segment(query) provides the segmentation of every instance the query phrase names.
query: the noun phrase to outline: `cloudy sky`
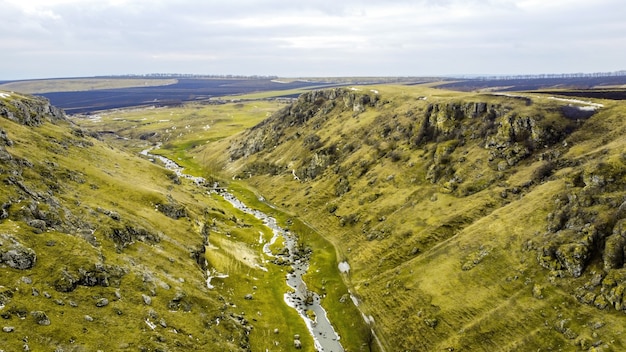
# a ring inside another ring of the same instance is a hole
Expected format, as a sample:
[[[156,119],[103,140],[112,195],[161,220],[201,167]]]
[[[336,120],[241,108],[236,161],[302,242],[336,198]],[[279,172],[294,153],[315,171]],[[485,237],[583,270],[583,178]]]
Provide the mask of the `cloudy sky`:
[[[115,74],[177,73],[256,75],[274,75],[286,77],[322,76],[422,76],[456,74],[524,74],[616,71],[626,69],[626,7],[621,0],[257,0],[0,0],[0,80],[35,78],[90,76]]]

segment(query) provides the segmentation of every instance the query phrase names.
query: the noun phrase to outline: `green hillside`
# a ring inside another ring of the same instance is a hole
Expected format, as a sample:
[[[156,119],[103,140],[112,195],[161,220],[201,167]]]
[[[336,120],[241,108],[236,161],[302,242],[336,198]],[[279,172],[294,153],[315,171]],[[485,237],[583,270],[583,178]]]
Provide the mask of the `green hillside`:
[[[263,262],[258,238],[271,238],[271,231],[252,216],[242,213],[208,188],[178,176],[150,158],[142,157],[122,142],[120,150],[107,140],[110,134],[89,131],[72,122],[45,100],[15,93],[2,93],[0,100],[0,176],[2,182],[0,224],[0,324],[3,329],[0,350],[63,351],[188,351],[192,350],[237,351],[264,350],[285,351],[294,349],[294,336],[298,335],[303,351],[314,351],[314,344],[302,320],[284,301],[286,268],[273,264],[262,270],[256,265]],[[329,290],[347,291],[340,279],[327,284]],[[358,316],[358,311],[345,307],[345,316]],[[363,344],[358,335],[346,346]],[[152,146],[151,142],[139,139],[144,148]],[[282,246],[278,242],[273,249],[280,252]]]
[[[623,119],[626,107],[615,101],[576,102],[530,93],[509,96],[452,92],[417,86],[361,86],[312,92],[242,134],[194,150],[193,156],[210,161],[213,169],[221,169],[224,177],[233,177],[258,190],[266,198],[310,225],[335,245],[339,258],[348,262],[351,270],[345,277],[379,339],[388,351],[459,350],[620,350],[625,348],[623,291],[626,286],[623,266],[626,206],[626,126]]]
[[[377,85],[307,92],[291,103],[254,99],[216,105],[188,104],[180,107],[115,111],[72,119],[39,98],[0,91],[0,323],[3,329],[0,350],[292,351],[300,341],[302,351],[315,351],[314,342],[300,316],[284,303],[289,269],[263,251],[273,232],[259,220],[233,207],[213,189],[226,189],[250,206],[276,218],[279,225],[297,234],[298,250],[311,264],[304,278],[308,289],[318,293],[345,351],[617,351],[625,349],[626,227],[626,106],[620,101],[598,100],[591,102],[529,92],[502,95],[453,92],[421,85]],[[185,172],[207,180],[199,185],[165,168],[151,156],[140,156],[140,151],[160,144],[152,153],[164,155],[185,167]],[[286,252],[286,244],[280,240],[268,247],[272,253]]]

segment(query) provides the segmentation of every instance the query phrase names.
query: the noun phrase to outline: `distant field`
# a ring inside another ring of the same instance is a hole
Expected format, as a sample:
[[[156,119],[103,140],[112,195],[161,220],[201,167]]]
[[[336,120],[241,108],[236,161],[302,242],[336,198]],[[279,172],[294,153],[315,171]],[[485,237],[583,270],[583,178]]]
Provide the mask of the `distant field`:
[[[294,81],[286,83],[279,82],[268,79],[178,79],[175,84],[156,86],[147,86],[97,90],[50,92],[40,94],[50,100],[52,104],[63,109],[69,114],[77,114],[121,108],[140,106],[173,106],[192,101],[205,101],[211,98],[226,97],[233,99],[242,94],[261,93],[266,97],[294,96],[308,89],[314,89],[331,86],[317,82]]]
[[[437,86],[440,88],[461,91],[479,91],[483,90],[496,91],[523,91],[553,89],[591,89],[615,87],[621,87],[626,84],[626,76],[611,76],[607,77],[580,77],[558,78],[534,78],[524,79],[520,78],[506,79],[475,79],[461,80]]]
[[[163,86],[175,84],[179,81],[173,78],[169,79],[131,78],[65,78],[61,79],[51,79],[37,80],[17,81],[0,84],[0,90],[13,91],[30,94],[37,94],[53,92],[73,92],[123,88]]]

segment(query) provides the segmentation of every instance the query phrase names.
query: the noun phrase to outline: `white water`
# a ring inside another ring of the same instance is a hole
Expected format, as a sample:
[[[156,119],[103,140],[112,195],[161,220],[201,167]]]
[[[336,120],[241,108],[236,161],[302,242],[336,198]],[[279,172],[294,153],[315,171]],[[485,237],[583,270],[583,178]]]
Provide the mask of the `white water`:
[[[350,265],[345,261],[338,263],[338,268],[341,273],[349,273],[350,269]]]
[[[283,238],[285,246],[288,250],[288,254],[279,256],[292,268],[292,272],[286,276],[287,285],[294,291],[285,293],[284,298],[287,305],[295,309],[305,322],[314,341],[317,351],[336,352],[343,352],[344,350],[339,340],[340,338],[330,322],[324,309],[321,305],[321,297],[316,293],[309,291],[302,277],[308,269],[308,259],[298,254],[297,249],[297,236],[278,226],[275,219],[260,211],[249,208],[235,196],[225,191],[220,191],[217,193],[237,208],[263,221],[264,225],[272,230],[273,236],[269,242],[264,244],[263,249],[264,254],[270,257],[277,257],[272,254],[270,247],[279,237]],[[141,151],[142,155],[159,160],[169,169],[175,172],[178,176],[192,180],[198,185],[202,185],[206,182],[205,178],[192,176],[184,173],[184,169],[171,159],[149,153],[160,145]],[[229,275],[207,271],[207,286],[210,290],[215,287],[210,283],[213,278],[225,278]],[[306,313],[307,309],[315,313],[314,321]],[[309,302],[305,302],[308,295],[314,298]],[[267,268],[259,266],[263,270],[267,272]],[[259,241],[263,241],[261,236]]]
[[[268,257],[280,257],[292,268],[292,272],[287,275],[286,282],[293,291],[285,293],[284,297],[286,304],[297,310],[299,314],[306,324],[310,333],[314,339],[317,351],[340,352],[345,351],[339,341],[340,338],[330,322],[324,309],[321,305],[321,297],[316,293],[309,291],[302,277],[309,268],[308,261],[297,253],[297,236],[278,226],[275,219],[257,210],[249,208],[232,194],[225,192],[218,192],[236,208],[256,217],[272,230],[273,236],[269,242],[264,244],[263,251]],[[270,247],[279,237],[283,238],[288,254],[284,255],[272,255]],[[310,319],[307,313],[307,309],[315,314],[314,320]],[[313,296],[312,301],[306,302],[309,295]]]

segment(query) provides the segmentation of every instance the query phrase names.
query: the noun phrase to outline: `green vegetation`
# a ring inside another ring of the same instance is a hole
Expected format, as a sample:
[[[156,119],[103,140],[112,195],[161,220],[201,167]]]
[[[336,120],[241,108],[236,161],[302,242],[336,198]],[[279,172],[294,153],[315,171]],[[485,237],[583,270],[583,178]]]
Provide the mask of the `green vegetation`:
[[[225,178],[236,177],[328,239],[351,267],[347,281],[364,314],[373,318],[374,331],[388,350],[524,350],[542,348],[562,349],[623,348],[620,337],[623,321],[618,295],[621,289],[618,272],[602,270],[603,265],[623,266],[617,253],[602,260],[603,239],[612,234],[621,213],[614,211],[625,201],[624,124],[620,120],[625,108],[619,103],[607,101],[592,117],[572,118],[569,103],[535,95],[502,96],[454,92],[407,86],[363,86],[352,89],[337,89],[304,94],[289,110],[284,110],[245,133],[192,151],[220,168]],[[620,252],[624,244],[616,239],[610,242],[613,254]]]
[[[313,342],[298,315],[284,304],[283,295],[286,289],[283,268],[272,266],[267,272],[249,265],[252,257],[259,257],[259,222],[234,210],[227,202],[143,158],[115,148],[66,120],[45,117],[37,127],[1,118],[0,176],[5,187],[0,197],[2,216],[0,223],[0,275],[3,279],[0,293],[3,327],[10,331],[2,340],[1,348],[5,350],[45,350],[59,348],[66,350],[187,350],[205,347],[215,350],[248,350],[255,346],[265,346],[274,350],[291,350],[294,334],[299,334],[305,351],[313,351]],[[36,112],[41,101],[13,95],[2,108],[21,104]],[[214,268],[230,277],[213,280],[214,290],[207,287],[207,271]],[[16,251],[17,259],[10,259],[7,249]],[[253,300],[245,299],[246,294],[253,294]]]
[[[13,246],[29,265],[30,249],[38,255],[31,270],[1,266],[0,313],[9,316],[3,325],[15,327],[9,335],[7,350],[23,348],[25,335],[32,350],[62,348],[171,350],[209,346],[214,350],[293,350],[295,334],[300,335],[304,350],[315,350],[301,318],[284,303],[286,267],[268,262],[261,249],[273,234],[255,218],[236,209],[225,200],[136,155],[140,151],[161,142],[161,148],[154,151],[182,164],[187,172],[219,183],[249,206],[276,218],[280,225],[297,234],[302,250],[312,249],[306,286],[324,296],[322,302],[347,351],[498,350],[624,350],[626,202],[625,107],[620,101],[593,100],[604,106],[589,114],[583,104],[550,99],[547,95],[524,93],[508,96],[438,90],[427,86],[377,85],[307,92],[291,105],[247,96],[236,102],[212,105],[190,104],[173,108],[123,110],[72,119],[76,126],[51,116],[42,124],[0,119],[0,176],[7,187],[0,200],[5,215],[0,222],[0,250]],[[20,104],[10,103],[5,109],[17,115]],[[348,262],[349,272],[339,273],[338,262]],[[282,251],[283,241],[271,245],[272,252]],[[121,337],[112,341],[103,337],[106,332]],[[109,305],[95,306],[105,298]]]

